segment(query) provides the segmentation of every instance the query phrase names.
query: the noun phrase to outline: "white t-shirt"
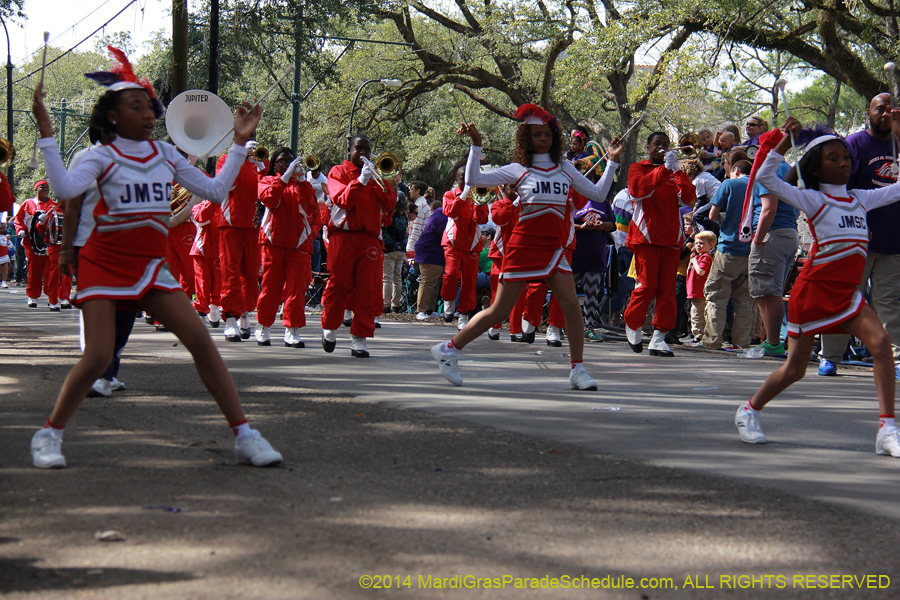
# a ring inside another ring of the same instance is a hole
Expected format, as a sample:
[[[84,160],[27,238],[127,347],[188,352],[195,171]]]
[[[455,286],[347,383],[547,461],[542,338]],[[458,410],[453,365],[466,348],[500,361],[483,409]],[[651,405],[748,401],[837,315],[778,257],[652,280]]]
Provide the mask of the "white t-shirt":
[[[320,203],[324,201],[324,195],[323,186],[327,186],[327,178],[320,170],[318,177],[312,177],[312,172],[308,171],[306,174],[306,179],[313,187],[316,197],[317,202]]]

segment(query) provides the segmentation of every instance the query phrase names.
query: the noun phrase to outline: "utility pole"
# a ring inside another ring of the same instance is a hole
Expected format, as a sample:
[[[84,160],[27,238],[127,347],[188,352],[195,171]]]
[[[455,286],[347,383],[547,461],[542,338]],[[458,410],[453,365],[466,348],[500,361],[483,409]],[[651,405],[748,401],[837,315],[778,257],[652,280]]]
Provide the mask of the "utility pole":
[[[172,97],[176,96],[187,89],[188,24],[187,0],[172,0],[173,47],[173,68]]]
[[[210,0],[210,14],[209,59],[208,82],[208,91],[214,94],[218,94],[218,53],[219,47],[219,0]],[[216,158],[210,157],[207,161],[206,169],[208,173],[213,174],[215,173]]]
[[[299,127],[300,95],[301,71],[301,29],[303,14],[303,5],[298,3],[297,12],[295,20],[295,53],[293,85],[291,97],[292,108],[291,117],[291,149],[295,156],[297,156],[299,143],[298,136]]]

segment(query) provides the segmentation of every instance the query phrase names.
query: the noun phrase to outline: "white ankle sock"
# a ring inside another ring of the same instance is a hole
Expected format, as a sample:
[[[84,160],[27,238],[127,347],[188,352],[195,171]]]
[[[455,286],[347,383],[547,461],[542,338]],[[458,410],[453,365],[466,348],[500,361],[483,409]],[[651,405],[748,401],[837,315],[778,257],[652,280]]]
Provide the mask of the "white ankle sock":
[[[240,437],[248,434],[252,431],[247,420],[243,421],[245,422],[232,426],[232,430],[236,437]]]
[[[582,362],[572,362],[571,365],[571,371],[572,373],[576,373],[584,370],[584,367]]]
[[[895,417],[880,417],[880,428],[889,427],[895,427]]]

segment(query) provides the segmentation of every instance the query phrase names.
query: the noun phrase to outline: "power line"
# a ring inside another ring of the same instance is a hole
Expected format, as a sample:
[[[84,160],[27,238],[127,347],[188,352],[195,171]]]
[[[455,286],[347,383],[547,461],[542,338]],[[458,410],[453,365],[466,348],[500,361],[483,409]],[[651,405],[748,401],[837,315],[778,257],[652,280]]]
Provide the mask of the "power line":
[[[51,44],[69,33],[69,31],[75,28],[80,24],[102,8],[112,0],[105,0],[101,5],[96,8],[87,15],[76,22],[70,27],[47,43]],[[36,54],[40,51],[40,48],[31,53],[26,57],[19,61],[16,66],[19,67],[27,62]]]
[[[76,44],[48,63],[46,66],[50,66],[74,50],[97,33],[103,29],[133,4],[137,3],[137,0],[130,0],[120,11],[91,33]],[[40,69],[35,69],[35,70],[12,83],[15,84],[29,78],[40,71]]]

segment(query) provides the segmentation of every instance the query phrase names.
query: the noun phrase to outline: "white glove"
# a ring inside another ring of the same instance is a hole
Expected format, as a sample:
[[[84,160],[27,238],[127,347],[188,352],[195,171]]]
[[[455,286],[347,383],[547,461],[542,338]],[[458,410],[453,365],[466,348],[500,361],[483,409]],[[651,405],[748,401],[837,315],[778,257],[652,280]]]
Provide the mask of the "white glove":
[[[674,172],[677,172],[681,170],[678,162],[677,155],[677,151],[673,150],[669,150],[665,155],[665,164],[666,168]]]
[[[358,178],[359,183],[364,186],[370,181],[375,178],[377,174],[375,172],[368,164],[364,164],[361,170],[361,172]]]
[[[265,163],[261,162],[262,161],[257,161],[250,158],[250,162],[255,166],[258,171],[262,171],[265,167]]]
[[[248,155],[254,153],[252,152],[258,148],[258,142],[254,140],[248,140],[245,144],[245,148],[247,149],[248,153]]]
[[[281,179],[284,183],[288,183],[290,179],[295,172],[302,172],[303,157],[297,157],[291,162],[286,171],[282,174]]]
[[[38,219],[39,226],[40,225],[44,225],[46,222],[49,216],[49,212],[43,212]]]
[[[20,239],[24,239],[25,237],[25,232],[23,231],[19,231],[17,234],[17,235]]]

